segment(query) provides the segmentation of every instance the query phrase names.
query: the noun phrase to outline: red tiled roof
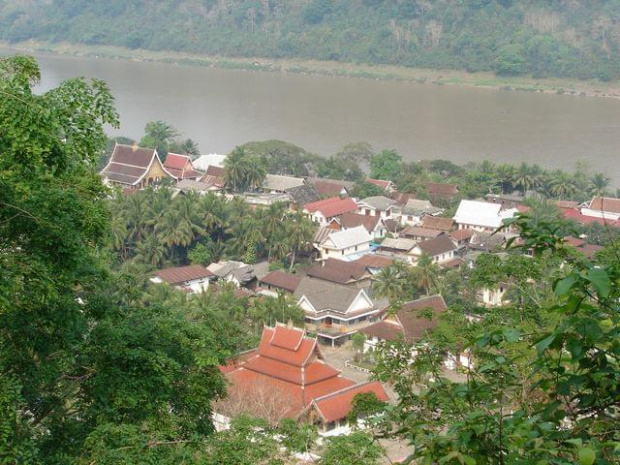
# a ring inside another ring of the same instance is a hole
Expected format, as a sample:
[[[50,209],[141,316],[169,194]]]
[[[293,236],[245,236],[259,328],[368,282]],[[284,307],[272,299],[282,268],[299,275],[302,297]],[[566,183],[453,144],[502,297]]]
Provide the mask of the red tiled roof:
[[[281,348],[293,351],[297,351],[300,347],[305,335],[303,331],[288,328],[281,326],[277,326],[274,331],[270,340],[270,344]]]
[[[160,270],[155,273],[162,280],[170,284],[177,284],[194,280],[213,276],[213,273],[203,266],[201,265],[189,265],[191,266],[168,268]]]
[[[426,184],[426,188],[429,195],[448,196],[456,195],[458,192],[458,187],[454,184],[440,183],[436,183],[428,182]]]
[[[433,229],[443,231],[449,231],[454,225],[454,221],[452,218],[438,217],[427,215],[422,219],[421,226],[422,228]]]
[[[597,223],[603,225],[616,226],[620,225],[617,221],[607,220],[601,218],[586,216],[581,214],[578,210],[569,209],[565,209],[562,211],[564,218],[576,221],[582,224],[586,224]]]
[[[340,223],[343,228],[348,229],[363,225],[367,231],[370,232],[374,231],[381,218],[378,216],[362,215],[354,213],[344,213],[340,218]]]
[[[356,211],[358,207],[356,203],[350,198],[341,199],[338,197],[333,197],[331,198],[309,203],[304,207],[309,213],[319,212],[327,218],[341,215],[345,213]]]
[[[346,418],[351,408],[354,397],[358,394],[373,392],[379,400],[385,402],[389,399],[380,382],[374,381],[368,383],[349,387],[334,393],[315,399],[313,404],[325,422],[332,422]]]
[[[620,214],[620,199],[608,197],[594,197],[589,204],[588,208],[592,210],[596,210],[604,212],[609,212],[613,213]]]
[[[292,292],[294,292],[299,284],[303,276],[291,274],[276,270],[263,277],[259,282]]]
[[[262,339],[258,350],[246,353],[243,360],[238,359],[220,369],[231,384],[229,388],[229,396],[252,401],[266,401],[266,396],[280,401],[286,410],[282,412],[284,417],[293,418],[299,416],[314,399],[324,402],[322,409],[327,412],[327,417],[332,418],[333,404],[338,404],[338,416],[343,412],[343,419],[350,410],[352,397],[359,392],[374,392],[382,400],[387,398],[380,384],[355,386],[354,382],[340,376],[340,372],[322,361],[314,339],[306,337],[303,330],[278,325],[274,328],[264,328]],[[347,388],[352,388],[352,394],[348,394]]]
[[[165,159],[164,165],[167,168],[177,169],[181,170],[186,169],[188,162],[191,164],[191,160],[189,156],[173,153],[168,153]]]
[[[372,268],[382,268],[390,266],[393,264],[393,260],[387,257],[376,255],[368,255],[364,255],[353,262],[360,264],[365,267]]]
[[[297,350],[291,350],[272,345],[271,340],[276,331],[280,332],[287,329],[281,325],[278,325],[274,328],[264,328],[262,338],[257,352],[260,356],[269,358],[300,367],[307,363],[316,348],[317,343],[316,339],[304,337]],[[288,336],[282,337],[293,337],[287,332]],[[302,330],[294,330],[298,332]]]
[[[352,281],[357,281],[369,275],[365,267],[355,262],[347,262],[333,258],[329,258],[321,263],[314,263],[308,270],[306,274],[311,277],[340,284],[346,284]]]

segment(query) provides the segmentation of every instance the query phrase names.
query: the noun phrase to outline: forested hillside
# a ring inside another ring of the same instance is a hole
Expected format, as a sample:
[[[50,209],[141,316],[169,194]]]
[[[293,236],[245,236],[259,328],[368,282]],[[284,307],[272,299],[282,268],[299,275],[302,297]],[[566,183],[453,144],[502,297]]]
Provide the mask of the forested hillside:
[[[132,49],[169,50],[238,57],[300,58],[376,64],[394,64],[413,67],[475,71],[494,71],[500,74],[526,74],[535,78],[550,77],[596,78],[607,81],[620,78],[620,0],[436,0],[145,0],[93,2],[89,0],[0,0],[0,40],[16,42],[27,40],[64,41],[92,45],[117,45]]]

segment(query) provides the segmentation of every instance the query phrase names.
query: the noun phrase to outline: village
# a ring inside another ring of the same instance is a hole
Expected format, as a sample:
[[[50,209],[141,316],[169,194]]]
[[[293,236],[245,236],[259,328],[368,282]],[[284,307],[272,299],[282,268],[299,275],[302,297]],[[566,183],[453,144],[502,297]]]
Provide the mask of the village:
[[[418,268],[429,274],[460,268],[474,269],[480,254],[506,255],[506,244],[516,240],[519,232],[509,222],[516,214],[529,211],[521,196],[490,194],[481,199],[461,199],[453,216],[445,216],[446,209],[435,206],[458,195],[458,186],[445,183],[428,183],[428,200],[398,192],[390,180],[367,178],[365,182],[378,188],[382,194],[359,199],[351,196],[353,182],[266,174],[260,185],[248,192],[235,192],[227,182],[224,156],[208,155],[193,159],[188,155],[168,153],[163,163],[156,150],[116,144],[108,163],[100,174],[108,185],[120,187],[120,195],[132,195],[134,191],[168,184],[173,196],[219,195],[230,201],[241,198],[252,209],[263,209],[277,203],[287,212],[296,212],[314,224],[311,243],[304,247],[307,266],[290,271],[270,268],[268,260],[253,263],[224,259],[208,264],[160,268],[151,274],[152,283],[166,284],[188,294],[206,293],[228,282],[251,299],[287,297],[304,312],[304,325],[295,327],[291,321],[279,321],[264,327],[258,347],[242,352],[220,369],[229,383],[229,397],[216,406],[215,422],[218,429],[226,429],[234,416],[247,412],[276,423],[286,417],[317,424],[322,435],[346,434],[351,428],[349,415],[355,395],[372,393],[381,402],[396,402],[392,389],[371,378],[373,352],[387,342],[403,339],[415,345],[433,331],[448,307],[442,295],[430,292],[434,288],[427,282],[424,293],[407,300],[396,286],[394,270]],[[620,200],[596,196],[588,202],[555,201],[565,218],[585,224],[596,223],[612,226],[620,225]],[[493,287],[480,286],[472,291],[476,305],[481,308],[497,308],[505,304],[512,283],[506,282]],[[454,378],[477,363],[466,350],[460,353],[445,353],[444,366],[446,373]],[[566,242],[590,259],[604,247],[590,244],[581,237],[566,237]],[[471,313],[470,319],[473,323],[484,316]],[[280,221],[292,221],[284,214]]]

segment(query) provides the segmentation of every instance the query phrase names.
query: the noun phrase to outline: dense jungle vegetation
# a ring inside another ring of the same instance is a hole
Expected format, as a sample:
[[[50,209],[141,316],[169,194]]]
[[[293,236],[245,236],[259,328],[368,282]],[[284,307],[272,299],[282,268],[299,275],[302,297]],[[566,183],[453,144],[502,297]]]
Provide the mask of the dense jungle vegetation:
[[[95,45],[113,45],[136,49],[179,51],[235,57],[299,58],[373,64],[392,64],[410,67],[475,71],[492,71],[505,75],[531,75],[534,79],[546,77],[596,78],[606,81],[620,78],[620,0],[577,1],[573,0],[437,0],[214,0],[194,1],[149,0],[93,2],[86,0],[1,0],[0,5],[0,40],[15,42],[29,39]]]

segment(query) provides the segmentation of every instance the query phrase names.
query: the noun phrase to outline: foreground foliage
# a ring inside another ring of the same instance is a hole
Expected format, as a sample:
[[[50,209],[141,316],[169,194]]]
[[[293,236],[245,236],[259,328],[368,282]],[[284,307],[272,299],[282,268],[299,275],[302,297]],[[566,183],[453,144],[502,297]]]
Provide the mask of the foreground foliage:
[[[392,380],[401,402],[394,411],[395,434],[411,441],[416,451],[410,459],[420,463],[593,464],[613,464],[620,459],[620,368],[620,317],[618,302],[620,295],[620,258],[617,254],[617,246],[610,245],[610,251],[616,250],[615,260],[602,264],[591,263],[563,244],[556,223],[539,223],[534,230],[531,217],[523,215],[516,221],[525,239],[525,247],[534,250],[534,258],[523,257],[529,264],[506,263],[504,270],[514,276],[516,284],[536,286],[550,275],[536,275],[555,260],[556,271],[549,294],[532,295],[533,288],[519,290],[519,295],[531,298],[516,299],[512,304],[486,316],[481,322],[472,324],[463,319],[453,333],[439,332],[417,347],[419,354],[414,363],[410,363],[410,346],[402,342],[387,346],[379,360],[377,375],[384,380]],[[465,347],[474,356],[475,366],[467,368],[465,382],[451,382],[443,377],[441,366],[445,352],[455,353]],[[422,387],[420,394],[411,390],[412,382]]]

